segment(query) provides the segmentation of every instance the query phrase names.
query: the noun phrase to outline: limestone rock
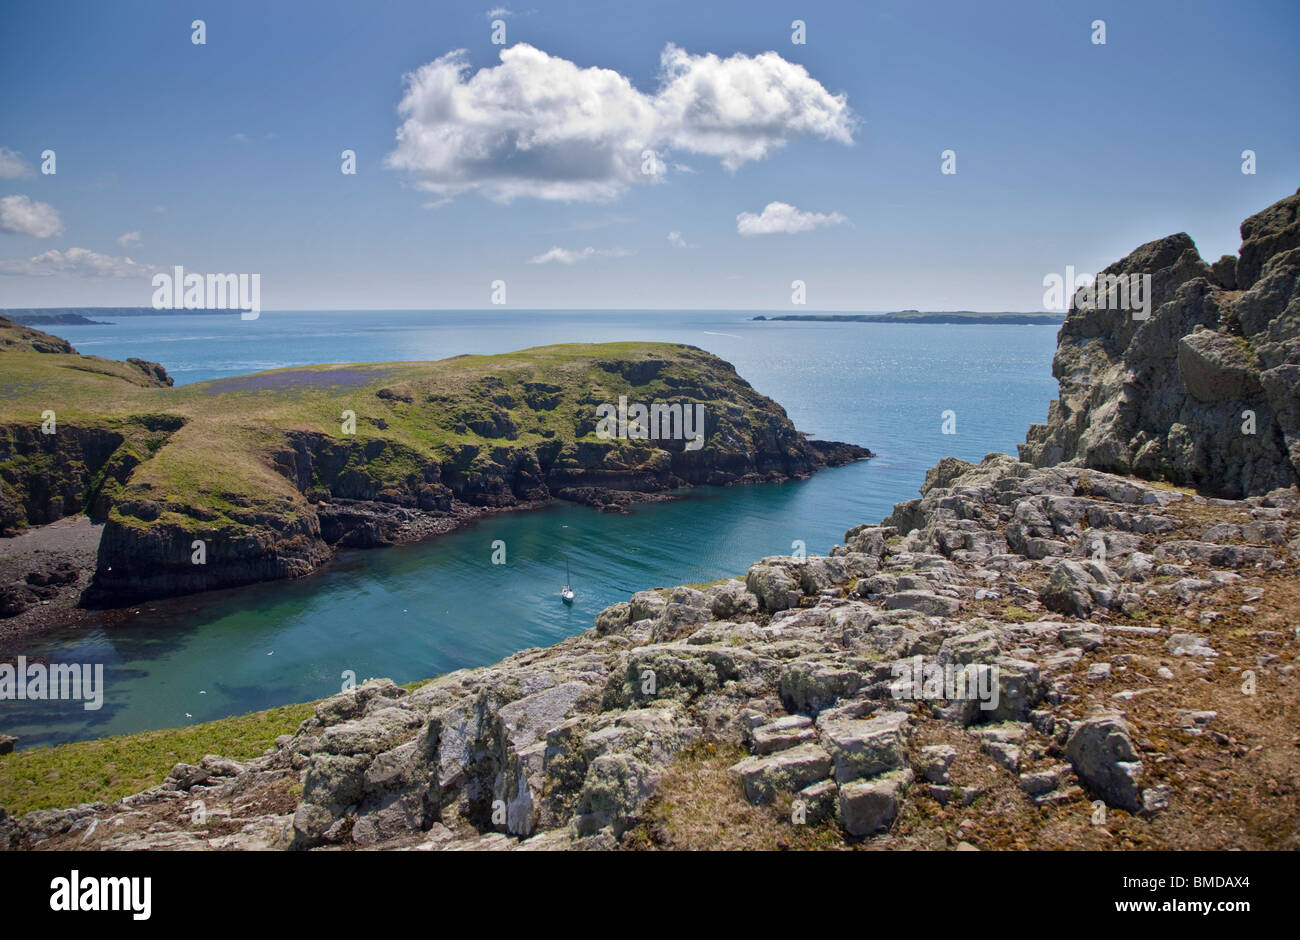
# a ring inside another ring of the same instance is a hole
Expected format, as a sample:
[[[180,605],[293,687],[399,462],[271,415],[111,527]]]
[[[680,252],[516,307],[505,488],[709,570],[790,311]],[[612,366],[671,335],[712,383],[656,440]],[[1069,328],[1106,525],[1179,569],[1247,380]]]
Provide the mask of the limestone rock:
[[[754,803],[768,803],[780,792],[794,792],[831,775],[833,762],[826,750],[814,744],[804,744],[769,756],[747,758],[730,768],[730,772],[740,781],[747,799]]]
[[[1104,271],[1103,275],[1151,277],[1150,311],[1145,320],[1131,310],[1072,304],[1061,330],[1052,369],[1060,384],[1060,397],[1050,405],[1047,423],[1031,426],[1019,456],[1035,466],[1079,465],[1109,472],[1161,478],[1236,498],[1295,485],[1300,478],[1300,215],[1300,193],[1285,198],[1241,223],[1242,247],[1234,265],[1224,258],[1212,268],[1201,260],[1190,238],[1182,234],[1148,243]]]
[[[903,767],[907,760],[905,733],[909,720],[907,713],[895,711],[882,713],[868,719],[828,721],[821,725],[821,742],[834,761],[836,781],[842,783]]]
[[[1117,715],[1102,715],[1079,722],[1073,726],[1066,744],[1066,753],[1081,781],[1109,804],[1136,813],[1141,807],[1141,791],[1138,784],[1142,771],[1142,762],[1123,719]]]
[[[839,792],[841,822],[846,832],[853,836],[866,836],[891,828],[900,810],[903,797],[914,778],[911,769],[903,769],[882,775],[871,780],[857,781],[842,785]]]

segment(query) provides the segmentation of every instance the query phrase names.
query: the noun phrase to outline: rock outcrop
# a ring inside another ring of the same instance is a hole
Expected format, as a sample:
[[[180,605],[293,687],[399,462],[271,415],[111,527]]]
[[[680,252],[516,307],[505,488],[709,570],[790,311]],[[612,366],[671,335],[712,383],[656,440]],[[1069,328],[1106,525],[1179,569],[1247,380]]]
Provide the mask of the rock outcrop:
[[[1300,553],[1300,496],[1294,488],[1242,501],[1217,501],[1084,468],[1037,468],[1001,454],[975,465],[948,459],[931,473],[920,497],[897,505],[883,525],[855,526],[827,556],[766,558],[752,565],[744,581],[643,591],[599,613],[591,630],[546,649],[523,651],[492,666],[446,674],[411,691],[374,679],[317,704],[313,716],[256,760],[179,764],[159,787],[121,801],[0,820],[0,844],[16,848],[402,848],[423,850],[613,848],[644,837],[645,818],[676,762],[692,754],[729,753],[731,798],[853,841],[893,837],[901,819],[964,811],[987,818],[978,801],[1000,792],[994,831],[1017,811],[1067,807],[1087,829],[1096,802],[1149,820],[1201,788],[1174,789],[1182,764],[1161,751],[1174,739],[1198,737],[1215,712],[1132,711],[1135,697],[1204,687],[1229,656],[1250,664],[1260,682],[1284,683],[1294,667],[1229,630],[1205,635],[1222,616],[1205,598],[1261,596],[1251,580],[1293,568]],[[1162,610],[1198,631],[1147,625]],[[202,819],[180,809],[201,805]]]
[[[1047,424],[1031,426],[1020,458],[1039,467],[1067,463],[1196,487],[1211,494],[1237,498],[1295,484],[1300,477],[1300,196],[1298,192],[1243,222],[1240,254],[1207,266],[1185,233],[1148,243],[1104,271],[1101,276],[1151,275],[1150,318],[1138,320],[1131,309],[1109,309],[1077,294],[1060,332],[1052,371],[1060,384],[1060,398],[1051,404]]]

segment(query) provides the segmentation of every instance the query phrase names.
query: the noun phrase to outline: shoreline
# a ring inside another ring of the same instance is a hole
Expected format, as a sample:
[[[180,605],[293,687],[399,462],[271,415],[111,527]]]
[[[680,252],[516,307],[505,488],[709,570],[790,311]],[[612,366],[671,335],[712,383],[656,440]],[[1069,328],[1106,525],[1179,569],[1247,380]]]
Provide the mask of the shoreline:
[[[63,629],[90,627],[111,629],[128,623],[131,608],[219,591],[249,588],[264,581],[150,598],[118,598],[116,604],[95,596],[93,582],[98,563],[98,546],[106,525],[79,514],[29,528],[16,536],[0,537],[0,591],[20,590],[32,572],[76,573],[70,581],[27,587],[28,592],[40,591],[21,613],[0,619],[0,661],[24,653],[24,646]],[[469,527],[481,519],[503,513],[538,511],[560,503],[582,505],[603,513],[628,514],[638,505],[677,501],[702,487],[698,485],[667,492],[645,492],[591,487],[569,490],[569,496],[519,502],[509,506],[477,506],[454,499],[448,511],[436,512],[416,511],[418,516],[384,540],[369,544],[348,544],[346,538],[332,545],[330,558],[305,574],[288,580],[304,580],[329,571],[343,551],[364,551],[417,544]],[[365,500],[332,500],[333,504],[373,511],[384,508],[384,504]],[[807,476],[779,480],[736,481],[724,487],[798,481]]]

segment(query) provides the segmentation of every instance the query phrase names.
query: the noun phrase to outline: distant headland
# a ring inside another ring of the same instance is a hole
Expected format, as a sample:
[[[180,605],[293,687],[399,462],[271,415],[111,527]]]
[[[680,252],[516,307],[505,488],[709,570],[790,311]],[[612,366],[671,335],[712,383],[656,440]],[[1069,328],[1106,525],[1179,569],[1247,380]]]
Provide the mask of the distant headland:
[[[75,325],[108,325],[103,321],[92,318],[97,316],[110,317],[164,316],[238,313],[238,310],[215,309],[165,309],[161,310],[150,307],[53,307],[49,308],[22,308],[0,309],[0,315],[26,326]]]

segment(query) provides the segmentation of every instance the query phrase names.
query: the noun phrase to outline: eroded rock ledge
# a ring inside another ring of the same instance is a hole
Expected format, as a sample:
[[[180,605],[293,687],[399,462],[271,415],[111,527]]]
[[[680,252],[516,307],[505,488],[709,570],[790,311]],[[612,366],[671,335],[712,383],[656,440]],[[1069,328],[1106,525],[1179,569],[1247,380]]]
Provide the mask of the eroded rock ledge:
[[[1186,688],[1234,687],[1245,664],[1280,702],[1295,702],[1297,647],[1293,636],[1249,625],[1266,595],[1285,589],[1300,555],[1300,494],[1292,488],[1241,501],[1219,500],[1081,468],[1036,468],[1000,454],[976,466],[948,458],[930,472],[920,498],[899,504],[883,524],[852,527],[827,557],[765,557],[739,581],[644,591],[601,612],[587,632],[548,649],[526,650],[490,667],[450,673],[409,692],[377,679],[322,702],[310,718],[263,756],[240,764],[211,755],[197,766],[179,765],[161,786],[125,800],[0,820],[0,842],[15,848],[400,848],[417,850],[615,848],[632,840],[675,762],[704,748],[743,750],[731,770],[735,796],[788,818],[797,800],[805,821],[849,842],[898,839],[899,821],[931,847],[968,847],[989,815],[1005,831],[1018,813],[1075,814],[1085,830],[1097,799],[1123,817],[1157,822],[1206,796],[1180,746],[1239,751],[1232,716],[1168,706]],[[917,666],[959,667],[984,676],[998,692],[995,708],[914,686]],[[1294,815],[1295,785],[1283,782],[1252,811]],[[202,800],[208,815],[196,822],[193,801]]]

